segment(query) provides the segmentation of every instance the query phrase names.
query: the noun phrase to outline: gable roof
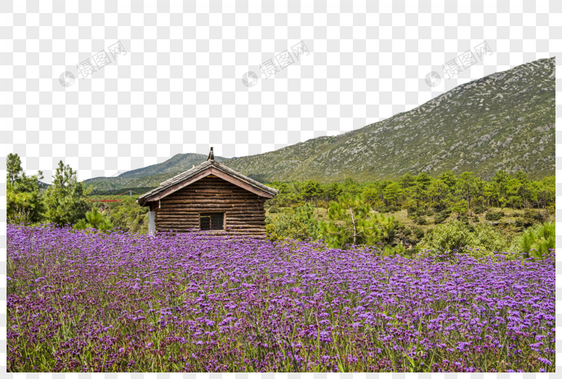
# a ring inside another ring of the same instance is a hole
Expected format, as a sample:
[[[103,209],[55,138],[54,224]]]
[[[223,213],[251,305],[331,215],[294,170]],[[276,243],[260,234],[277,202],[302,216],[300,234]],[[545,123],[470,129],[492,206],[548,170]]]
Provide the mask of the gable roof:
[[[249,191],[257,195],[268,198],[273,198],[279,191],[276,189],[268,187],[225,166],[211,159],[161,183],[160,186],[142,195],[137,199],[137,203],[143,207],[148,202],[159,200],[209,175],[214,175],[222,179]]]

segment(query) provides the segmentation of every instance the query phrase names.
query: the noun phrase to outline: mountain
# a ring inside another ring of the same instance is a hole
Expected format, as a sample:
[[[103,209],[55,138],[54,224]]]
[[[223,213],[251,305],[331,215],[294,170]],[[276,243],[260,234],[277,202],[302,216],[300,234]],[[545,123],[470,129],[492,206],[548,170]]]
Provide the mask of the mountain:
[[[127,188],[148,187],[156,187],[162,182],[170,178],[203,162],[207,159],[207,155],[189,153],[176,155],[162,163],[152,165],[142,168],[125,172],[115,177],[99,177],[90,179],[83,181],[87,185],[92,185],[96,191],[113,191]],[[222,162],[228,159],[223,157],[215,156],[215,161]]]
[[[522,170],[533,179],[555,174],[555,59],[550,58],[535,61],[461,85],[410,111],[398,114],[390,118],[338,136],[316,138],[268,153],[230,159],[216,157],[217,160],[234,169],[261,182],[303,180],[309,179],[328,182],[352,178],[359,181],[395,179],[406,173],[417,174],[422,171],[434,176],[448,170],[458,173],[471,170],[481,177],[488,179],[501,169],[511,172]],[[198,154],[178,154],[163,163],[124,173],[117,177],[91,179],[86,182],[101,190],[142,187],[156,187],[161,182],[206,160],[206,156]]]
[[[510,172],[525,171],[532,179],[555,174],[555,59],[551,58],[532,62],[461,85],[410,111],[398,114],[390,118],[338,136],[318,138],[263,154],[233,159],[223,163],[232,168],[259,181],[283,181],[312,179],[323,182],[341,180],[348,176],[360,181],[394,179],[406,173],[417,174],[423,171],[431,175],[437,175],[448,170],[458,173],[471,171],[484,178],[489,178],[501,168]]]

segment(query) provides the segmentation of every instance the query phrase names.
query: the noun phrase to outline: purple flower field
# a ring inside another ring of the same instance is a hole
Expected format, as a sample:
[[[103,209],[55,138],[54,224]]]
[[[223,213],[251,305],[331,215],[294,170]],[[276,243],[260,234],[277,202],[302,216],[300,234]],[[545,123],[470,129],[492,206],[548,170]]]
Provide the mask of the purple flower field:
[[[505,260],[499,254],[494,261],[479,263],[470,257],[458,255],[442,263],[434,258],[415,259],[381,257],[375,249],[334,250],[318,244],[300,243],[273,246],[269,241],[233,240],[194,234],[152,237],[122,233],[100,234],[74,233],[68,229],[40,228],[7,225],[8,318],[7,323],[7,371],[425,371],[555,371],[555,272],[552,258],[542,262]]]

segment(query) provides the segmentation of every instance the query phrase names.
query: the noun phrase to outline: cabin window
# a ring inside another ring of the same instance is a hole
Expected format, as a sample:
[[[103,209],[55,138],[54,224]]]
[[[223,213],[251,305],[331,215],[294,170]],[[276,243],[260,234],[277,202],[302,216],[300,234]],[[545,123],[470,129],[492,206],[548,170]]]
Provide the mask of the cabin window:
[[[200,214],[200,230],[224,230],[224,213],[208,213],[206,214]]]

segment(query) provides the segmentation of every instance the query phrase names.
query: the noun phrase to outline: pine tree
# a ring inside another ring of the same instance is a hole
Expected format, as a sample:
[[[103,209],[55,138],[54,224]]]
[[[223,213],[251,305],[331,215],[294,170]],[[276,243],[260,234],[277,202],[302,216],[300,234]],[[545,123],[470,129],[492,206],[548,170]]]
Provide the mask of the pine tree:
[[[78,182],[76,172],[68,165],[65,166],[60,160],[52,185],[47,190],[45,194],[45,217],[47,221],[61,225],[77,223],[79,220],[84,218],[89,206],[85,198],[91,191],[91,188],[84,188],[83,183]]]
[[[23,170],[20,157],[16,154],[9,154],[7,158],[7,220],[11,223],[35,223],[41,221],[43,209],[42,194],[39,184],[39,180],[44,178],[40,170],[37,175],[27,177]]]

